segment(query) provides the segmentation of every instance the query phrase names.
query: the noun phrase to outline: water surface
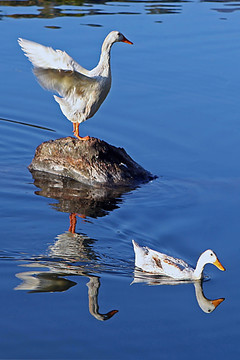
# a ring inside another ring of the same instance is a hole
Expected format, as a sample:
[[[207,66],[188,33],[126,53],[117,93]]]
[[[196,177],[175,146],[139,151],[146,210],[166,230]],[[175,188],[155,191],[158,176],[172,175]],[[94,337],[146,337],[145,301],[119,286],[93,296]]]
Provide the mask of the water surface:
[[[0,143],[1,245],[0,249],[1,315],[1,359],[213,359],[238,358],[240,352],[238,343],[240,318],[238,309],[239,289],[238,282],[239,244],[240,182],[239,155],[240,151],[239,94],[239,2],[83,1],[0,1],[1,56]],[[122,31],[135,45],[115,44],[112,50],[112,64],[113,82],[110,94],[94,118],[80,125],[82,135],[94,136],[125,149],[139,163],[159,178],[136,189],[111,193],[82,187],[78,190],[60,179],[48,180],[32,176],[27,168],[38,145],[44,141],[70,135],[72,130],[71,123],[65,119],[50,93],[43,90],[35,80],[30,65],[17,44],[18,36],[66,51],[82,65],[90,69],[97,64],[101,43],[108,32],[115,29]],[[154,280],[140,282],[134,279],[134,258],[131,239],[141,244],[183,259],[194,266],[201,251],[212,247],[227,270],[224,274],[211,265],[206,266],[207,281],[202,284],[203,296],[208,299],[226,298],[214,311],[205,314],[196,297],[196,289],[193,284],[171,285]]]

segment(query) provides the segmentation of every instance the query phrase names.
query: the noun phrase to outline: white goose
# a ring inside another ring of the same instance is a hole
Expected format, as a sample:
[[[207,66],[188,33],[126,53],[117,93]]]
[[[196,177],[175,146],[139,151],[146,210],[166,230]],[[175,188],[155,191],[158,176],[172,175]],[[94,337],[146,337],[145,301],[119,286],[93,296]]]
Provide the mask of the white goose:
[[[179,280],[198,280],[202,278],[204,266],[208,263],[212,263],[218,268],[223,271],[225,271],[225,269],[219,261],[215,253],[211,250],[207,250],[201,254],[197,262],[195,270],[182,260],[167,255],[153,250],[147,247],[142,247],[137,244],[134,240],[132,240],[135,254],[135,266],[147,272],[160,275],[168,276],[174,279]]]
[[[73,124],[73,132],[76,137],[82,140],[88,140],[89,136],[83,137],[79,136],[79,124],[92,117],[97,111],[106,97],[111,87],[111,78],[110,53],[112,45],[116,42],[122,42],[132,44],[124,35],[117,31],[113,31],[108,34],[103,43],[99,63],[95,68],[89,71],[80,65],[64,51],[53,49],[31,41],[19,38],[18,42],[25,54],[32,63],[34,67],[33,71],[42,87],[57,93],[62,97],[54,95],[54,99],[58,102],[63,113]]]

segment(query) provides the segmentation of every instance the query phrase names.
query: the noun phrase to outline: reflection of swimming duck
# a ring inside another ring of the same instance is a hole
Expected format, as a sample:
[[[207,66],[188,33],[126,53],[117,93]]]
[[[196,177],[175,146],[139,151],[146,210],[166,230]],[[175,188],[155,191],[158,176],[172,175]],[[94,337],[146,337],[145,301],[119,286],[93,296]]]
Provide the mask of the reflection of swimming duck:
[[[211,300],[205,297],[202,286],[202,280],[178,280],[165,276],[159,276],[155,274],[151,274],[143,272],[135,268],[134,273],[134,279],[131,284],[140,283],[144,283],[148,285],[154,286],[159,285],[175,285],[193,283],[195,289],[195,293],[198,304],[202,311],[206,313],[210,313],[214,311],[218,305],[220,305],[226,298],[222,298]]]
[[[204,267],[208,263],[212,263],[221,270],[224,271],[225,269],[221,264],[215,254],[212,250],[207,250],[201,254],[197,262],[195,270],[182,260],[167,255],[153,250],[147,247],[141,247],[133,240],[133,244],[135,255],[135,266],[139,267],[144,271],[156,274],[168,276],[177,280],[196,280],[201,279]]]
[[[201,281],[195,281],[194,284],[196,297],[199,305],[202,310],[206,313],[210,313],[214,311],[218,305],[219,305],[226,299],[222,298],[221,298],[213,300],[208,299],[204,296],[202,286]]]
[[[93,116],[99,108],[109,92],[111,85],[110,52],[113,43],[118,42],[124,42],[132,45],[132,42],[126,39],[124,35],[117,31],[111,31],[103,42],[100,59],[98,65],[90,71],[85,69],[76,62],[65,52],[53,49],[31,41],[25,40],[20,38],[18,41],[22,49],[34,66],[34,72],[40,83],[45,88],[58,93],[62,97],[54,96],[55,100],[58,102],[63,113],[73,124],[74,134],[77,138],[86,140],[90,137],[79,137],[79,124],[84,121]]]

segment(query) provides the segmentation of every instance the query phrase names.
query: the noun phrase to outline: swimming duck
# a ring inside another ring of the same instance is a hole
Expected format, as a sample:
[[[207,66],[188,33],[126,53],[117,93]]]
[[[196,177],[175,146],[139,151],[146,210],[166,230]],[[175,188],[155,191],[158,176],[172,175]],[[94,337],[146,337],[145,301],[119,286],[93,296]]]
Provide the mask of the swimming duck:
[[[225,271],[225,269],[220,262],[217,257],[215,253],[210,249],[203,252],[200,256],[197,262],[195,270],[182,260],[167,255],[153,250],[147,247],[142,247],[137,244],[133,239],[132,241],[133,245],[135,254],[135,266],[142,269],[144,271],[149,272],[155,274],[168,276],[174,279],[179,280],[198,280],[202,278],[204,266],[208,263],[213,263],[219,270]]]
[[[99,63],[95,68],[89,71],[80,65],[64,51],[53,49],[31,41],[19,38],[18,42],[25,54],[32,63],[34,67],[33,71],[41,86],[48,90],[58,93],[61,97],[54,95],[54,99],[58,102],[63,113],[73,124],[73,132],[76,137],[82,140],[88,140],[90,136],[82,137],[79,134],[79,124],[92,117],[97,111],[105,99],[111,87],[111,78],[110,53],[112,45],[116,42],[123,42],[129,44],[134,44],[118,31],[113,31],[108,34],[103,43]]]

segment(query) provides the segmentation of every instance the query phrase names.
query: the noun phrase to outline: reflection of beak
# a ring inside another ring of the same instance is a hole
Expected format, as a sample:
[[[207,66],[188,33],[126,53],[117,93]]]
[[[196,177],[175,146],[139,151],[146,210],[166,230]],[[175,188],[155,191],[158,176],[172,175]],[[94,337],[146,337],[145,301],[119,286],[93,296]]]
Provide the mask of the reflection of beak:
[[[213,263],[218,269],[219,269],[223,271],[227,270],[222,266],[222,265],[218,259]]]
[[[215,308],[225,300],[225,298],[219,298],[221,299],[211,300],[212,304],[216,307]]]
[[[106,314],[104,316],[105,319],[104,320],[110,319],[110,318],[118,312],[118,310],[114,310],[110,311]]]
[[[133,42],[132,42],[125,37],[124,36],[123,40],[120,40],[123,42],[129,44],[133,44]]]

